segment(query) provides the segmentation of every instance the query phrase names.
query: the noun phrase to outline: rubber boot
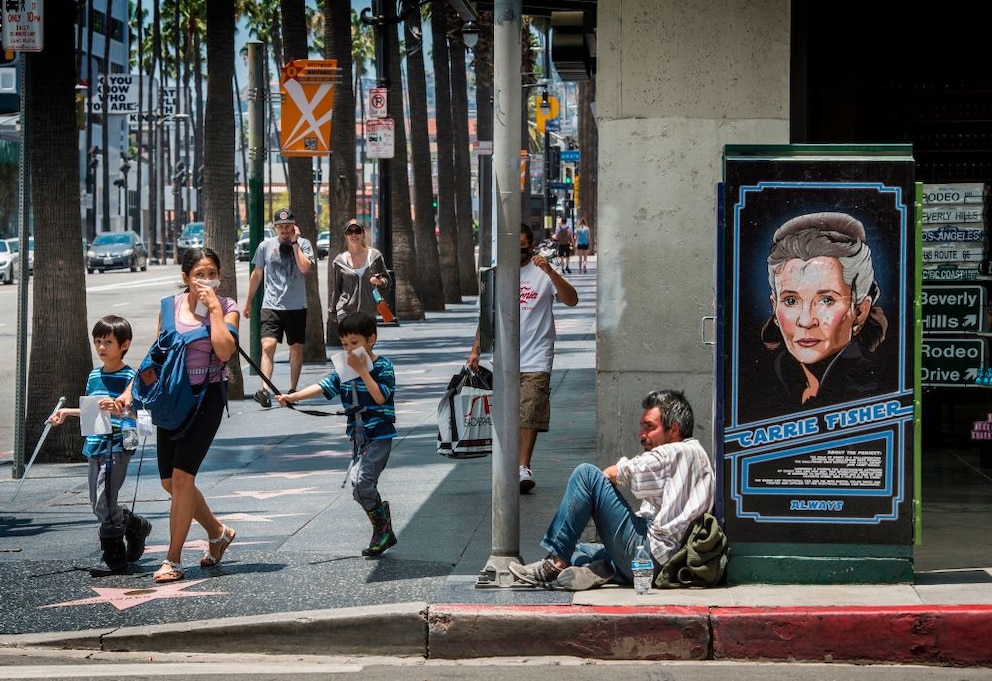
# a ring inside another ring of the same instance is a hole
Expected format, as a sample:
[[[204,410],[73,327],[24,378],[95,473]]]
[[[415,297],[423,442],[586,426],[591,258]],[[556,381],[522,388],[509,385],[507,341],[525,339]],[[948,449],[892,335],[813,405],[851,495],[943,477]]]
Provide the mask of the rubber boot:
[[[369,546],[361,552],[363,556],[378,556],[397,543],[397,539],[391,528],[391,516],[388,502],[381,502],[379,506],[367,513],[373,527],[373,534]]]
[[[125,541],[123,536],[115,537],[101,537],[100,540],[103,551],[103,560],[110,572],[116,573],[120,573],[126,570],[128,563],[126,555],[126,550]]]
[[[126,509],[124,509],[125,526],[126,558],[128,562],[136,562],[141,558],[145,550],[145,541],[152,531],[152,524],[147,520],[141,516],[137,515]]]

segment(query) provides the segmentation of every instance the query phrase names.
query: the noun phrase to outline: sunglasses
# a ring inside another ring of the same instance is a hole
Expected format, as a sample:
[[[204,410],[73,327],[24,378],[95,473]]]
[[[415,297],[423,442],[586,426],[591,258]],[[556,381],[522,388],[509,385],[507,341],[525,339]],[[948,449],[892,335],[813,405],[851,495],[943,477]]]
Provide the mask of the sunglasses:
[[[364,228],[359,225],[349,225],[344,232],[347,234],[361,234],[364,232]]]

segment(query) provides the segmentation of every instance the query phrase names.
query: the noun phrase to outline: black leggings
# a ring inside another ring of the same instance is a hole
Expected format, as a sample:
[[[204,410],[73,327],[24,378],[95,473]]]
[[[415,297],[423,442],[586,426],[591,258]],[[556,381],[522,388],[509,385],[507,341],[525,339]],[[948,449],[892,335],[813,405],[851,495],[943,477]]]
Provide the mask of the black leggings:
[[[160,480],[170,479],[175,468],[195,476],[207,453],[219,427],[226,404],[226,386],[221,382],[209,383],[203,399],[191,425],[181,437],[174,439],[175,432],[159,427],[157,431],[157,454]]]

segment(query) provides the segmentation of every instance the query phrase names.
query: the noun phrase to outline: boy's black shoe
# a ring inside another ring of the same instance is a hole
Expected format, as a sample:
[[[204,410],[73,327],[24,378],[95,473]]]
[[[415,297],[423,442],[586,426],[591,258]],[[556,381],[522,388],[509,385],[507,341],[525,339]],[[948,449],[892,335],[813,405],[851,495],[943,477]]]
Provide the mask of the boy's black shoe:
[[[142,517],[125,510],[125,524],[126,558],[128,562],[136,562],[141,558],[145,550],[145,541],[152,531],[152,525],[149,521]]]
[[[253,395],[253,399],[264,408],[270,408],[272,405],[270,396],[267,390],[259,390]]]

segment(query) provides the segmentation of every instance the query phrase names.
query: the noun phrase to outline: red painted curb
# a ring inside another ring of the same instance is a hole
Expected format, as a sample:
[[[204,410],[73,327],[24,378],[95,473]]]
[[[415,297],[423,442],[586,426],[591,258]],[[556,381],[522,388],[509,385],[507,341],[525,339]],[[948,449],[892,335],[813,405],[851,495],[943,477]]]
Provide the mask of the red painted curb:
[[[710,615],[714,659],[724,659],[850,661],[873,661],[897,663],[920,663],[967,666],[992,665],[992,605],[961,605],[957,606],[897,606],[887,607],[853,606],[848,607],[712,608]]]

